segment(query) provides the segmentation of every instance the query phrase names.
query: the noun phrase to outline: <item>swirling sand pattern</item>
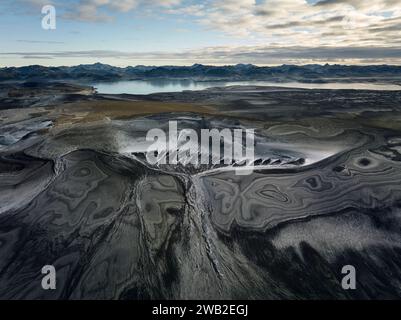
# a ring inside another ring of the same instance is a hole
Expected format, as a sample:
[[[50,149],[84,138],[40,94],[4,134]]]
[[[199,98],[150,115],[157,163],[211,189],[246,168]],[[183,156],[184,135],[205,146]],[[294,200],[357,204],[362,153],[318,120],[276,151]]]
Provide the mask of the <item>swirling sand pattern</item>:
[[[145,170],[137,163],[135,167],[117,159],[89,151],[77,151],[63,158],[64,169],[54,180],[52,184],[27,205],[15,211],[10,211],[0,216],[1,234],[0,240],[1,298],[111,298],[121,294],[127,283],[135,282],[132,276],[147,264],[143,259],[153,259],[163,248],[177,219],[176,214],[183,206],[182,189],[173,177],[159,176],[145,176]],[[56,293],[48,293],[40,288],[40,276],[37,272],[48,261],[53,261],[57,267],[59,279]],[[149,256],[144,256],[141,248],[149,246]],[[135,205],[136,201],[134,197],[138,188],[139,206]],[[157,199],[157,193],[166,193],[167,197]],[[114,286],[109,284],[111,273],[113,278]]]
[[[227,232],[234,222],[240,226],[257,230],[265,230],[286,221],[318,215],[324,215],[341,211],[350,208],[366,210],[380,207],[390,207],[401,199],[401,164],[367,150],[361,148],[340,156],[335,156],[315,166],[299,170],[292,170],[284,169],[279,172],[275,170],[260,173],[256,172],[249,176],[237,176],[230,173],[219,173],[207,176],[202,179],[211,200],[211,207],[212,219],[216,226]]]
[[[318,299],[393,299],[401,297],[401,131],[399,108],[401,96],[397,93],[299,91],[271,93],[252,89],[236,91],[227,89],[207,92],[174,94],[171,99],[211,101],[248,118],[232,118],[194,114],[165,114],[133,119],[103,119],[88,123],[65,124],[62,120],[69,109],[37,110],[35,114],[8,112],[1,115],[0,140],[0,299]],[[248,176],[237,176],[232,169],[206,167],[193,171],[172,166],[154,167],[132,154],[143,148],[141,138],[149,128],[165,127],[169,120],[177,120],[190,128],[252,127],[257,130],[256,151],[263,165]],[[350,264],[357,268],[357,290],[346,291],[341,288],[341,267]],[[41,288],[42,266],[52,264],[57,270],[57,289],[45,291]],[[285,158],[305,160],[284,163]],[[261,100],[250,111],[251,101]],[[294,107],[294,101],[299,102],[301,109]],[[365,113],[367,103],[373,106]],[[349,105],[343,106],[345,96]]]

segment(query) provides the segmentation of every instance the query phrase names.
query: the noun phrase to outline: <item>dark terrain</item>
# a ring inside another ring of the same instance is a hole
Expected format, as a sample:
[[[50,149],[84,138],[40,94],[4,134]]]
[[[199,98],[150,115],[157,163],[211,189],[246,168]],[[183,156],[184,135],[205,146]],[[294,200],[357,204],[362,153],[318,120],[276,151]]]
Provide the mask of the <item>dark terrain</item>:
[[[2,84],[0,103],[0,299],[380,299],[400,299],[401,290],[401,91],[311,90],[259,87],[229,87],[190,92],[141,95],[104,95],[94,93],[92,88],[68,84],[37,84],[32,81],[26,83]],[[254,128],[256,133],[255,172],[246,176],[235,175],[232,165],[193,167],[148,164],[144,158],[146,132],[154,127],[166,129],[170,120],[178,120],[180,128]],[[41,267],[53,264],[57,271],[57,291],[44,291],[41,287]],[[353,265],[357,272],[357,290],[343,290],[341,286],[343,265]],[[0,70],[2,79],[31,79],[26,69]],[[377,69],[398,76],[399,69]],[[356,76],[363,68],[352,68]],[[68,68],[61,78],[73,71]],[[177,68],[179,77],[185,69]],[[51,67],[43,72],[53,72]]]

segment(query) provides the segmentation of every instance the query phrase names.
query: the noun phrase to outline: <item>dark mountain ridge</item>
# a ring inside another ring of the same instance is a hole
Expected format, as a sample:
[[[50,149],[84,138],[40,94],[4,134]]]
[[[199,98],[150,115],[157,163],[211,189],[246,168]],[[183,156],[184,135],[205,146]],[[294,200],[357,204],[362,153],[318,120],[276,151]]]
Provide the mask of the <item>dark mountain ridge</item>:
[[[250,64],[242,64],[222,66],[215,66],[196,64],[189,66],[130,66],[124,68],[98,63],[88,65],[49,67],[35,65],[20,67],[10,67],[0,68],[0,81],[22,81],[33,80],[38,81],[55,80],[106,81],[129,80],[142,80],[162,78],[191,79],[200,81],[205,80],[274,80],[278,81],[282,80],[311,81],[325,81],[325,79],[342,78],[363,78],[363,81],[375,81],[375,78],[401,78],[401,66],[383,65],[356,66],[338,65],[318,65],[314,64],[298,66],[294,65],[285,65],[270,67],[261,67]]]

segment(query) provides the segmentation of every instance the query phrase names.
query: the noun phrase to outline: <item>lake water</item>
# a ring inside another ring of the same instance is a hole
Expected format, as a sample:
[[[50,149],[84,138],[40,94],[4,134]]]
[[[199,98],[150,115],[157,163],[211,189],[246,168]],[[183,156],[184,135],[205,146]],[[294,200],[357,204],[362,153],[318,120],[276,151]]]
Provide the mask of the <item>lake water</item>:
[[[142,80],[124,81],[112,82],[92,83],[99,93],[108,94],[120,94],[124,93],[129,94],[148,94],[162,92],[180,92],[186,90],[201,90],[213,87],[218,87],[238,85],[254,85],[265,86],[286,87],[295,88],[318,89],[346,89],[369,90],[401,90],[401,86],[397,85],[393,85],[376,83],[313,83],[287,82],[280,83],[276,82],[260,81],[240,81],[230,82],[218,81],[198,82],[190,80]]]

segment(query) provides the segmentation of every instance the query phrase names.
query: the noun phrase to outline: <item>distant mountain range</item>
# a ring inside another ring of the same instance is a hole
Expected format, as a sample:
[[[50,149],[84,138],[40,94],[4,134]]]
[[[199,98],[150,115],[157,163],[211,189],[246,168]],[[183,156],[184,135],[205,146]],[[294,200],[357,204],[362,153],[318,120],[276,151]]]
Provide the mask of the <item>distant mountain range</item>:
[[[166,78],[173,79],[214,80],[263,80],[280,81],[289,80],[309,82],[324,82],[328,79],[341,78],[361,78],[365,81],[374,81],[378,78],[401,78],[401,66],[382,65],[362,66],[327,65],[317,65],[313,64],[304,66],[286,65],[271,67],[260,67],[250,64],[241,64],[226,66],[211,66],[196,64],[189,66],[140,66],[121,68],[99,63],[88,65],[81,65],[69,67],[47,67],[36,65],[21,67],[8,67],[0,69],[0,81],[30,81],[63,80],[94,81],[145,80]]]

